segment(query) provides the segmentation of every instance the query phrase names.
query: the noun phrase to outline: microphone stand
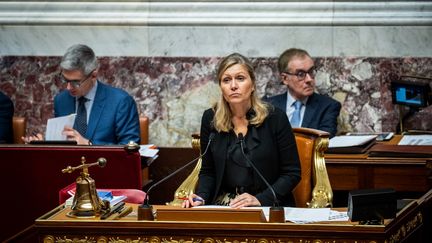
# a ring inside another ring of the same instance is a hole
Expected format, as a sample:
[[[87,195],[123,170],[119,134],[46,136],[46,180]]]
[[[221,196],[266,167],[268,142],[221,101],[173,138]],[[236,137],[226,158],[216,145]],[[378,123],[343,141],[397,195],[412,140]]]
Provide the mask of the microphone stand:
[[[167,180],[195,162],[201,158],[206,154],[211,143],[215,135],[216,134],[212,132],[209,136],[209,140],[206,147],[205,151],[198,157],[189,162],[181,167],[162,179],[151,186],[149,188],[147,191],[143,204],[141,204],[138,208],[138,220],[150,220],[148,221],[154,220],[153,209],[149,202],[149,200],[148,196],[151,190],[158,185]]]
[[[275,192],[273,188],[265,178],[255,166],[253,162],[248,158],[244,152],[244,148],[243,144],[244,142],[244,138],[242,133],[238,133],[240,134],[238,136],[240,141],[241,151],[243,155],[248,163],[254,170],[259,176],[269,189],[272,193],[274,198],[273,206],[270,209],[269,222],[276,223],[285,223],[285,214],[284,207],[280,206],[279,205],[277,197]]]

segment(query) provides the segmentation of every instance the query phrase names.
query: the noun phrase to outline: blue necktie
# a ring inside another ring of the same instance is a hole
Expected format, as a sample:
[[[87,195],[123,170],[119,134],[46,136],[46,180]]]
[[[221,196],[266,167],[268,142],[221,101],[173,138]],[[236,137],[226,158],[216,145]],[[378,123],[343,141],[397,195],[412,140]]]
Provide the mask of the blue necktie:
[[[294,127],[298,127],[300,126],[301,114],[301,108],[303,104],[299,100],[295,101],[293,105],[294,105],[295,109],[291,119],[291,126]]]
[[[75,119],[74,126],[73,128],[79,132],[82,136],[85,136],[87,129],[87,114],[85,104],[88,100],[88,99],[83,96],[78,99],[78,105],[77,114]]]

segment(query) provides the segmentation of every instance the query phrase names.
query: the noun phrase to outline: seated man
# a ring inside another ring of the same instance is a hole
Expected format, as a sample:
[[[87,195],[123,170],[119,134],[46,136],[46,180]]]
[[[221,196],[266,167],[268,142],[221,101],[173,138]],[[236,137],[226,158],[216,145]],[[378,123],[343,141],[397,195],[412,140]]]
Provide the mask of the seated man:
[[[287,50],[279,57],[278,66],[282,81],[288,88],[288,92],[265,99],[266,100],[287,113],[292,127],[304,127],[317,129],[329,132],[331,137],[335,136],[337,131],[337,118],[340,112],[341,104],[335,100],[327,96],[321,95],[314,92],[315,84],[315,76],[316,72],[314,62],[308,53],[304,50],[292,48]]]
[[[123,90],[106,85],[97,79],[98,69],[97,59],[92,49],[84,45],[74,45],[67,50],[60,63],[61,71],[61,80],[67,85],[67,89],[59,93],[54,99],[54,117],[65,116],[76,112],[75,122],[73,127],[65,127],[63,133],[69,140],[73,140],[82,145],[86,145],[127,144],[130,140],[140,144],[140,134],[139,119],[136,104],[133,98]],[[41,140],[43,135],[39,134],[35,136],[23,138],[25,142],[36,139]]]
[[[0,93],[0,143],[13,143],[13,126],[12,124],[14,112],[14,106],[10,98],[1,92]]]

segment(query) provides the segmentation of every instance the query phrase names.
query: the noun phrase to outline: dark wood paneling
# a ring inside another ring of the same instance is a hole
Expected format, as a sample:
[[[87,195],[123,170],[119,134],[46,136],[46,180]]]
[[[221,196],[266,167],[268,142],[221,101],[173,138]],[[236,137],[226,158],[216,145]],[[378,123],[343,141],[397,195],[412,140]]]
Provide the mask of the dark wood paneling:
[[[190,148],[175,148],[161,147],[158,154],[159,156],[149,167],[149,175],[152,183],[144,188],[147,189],[155,183],[157,183],[164,178],[177,169],[191,161],[199,156],[199,150]],[[162,205],[173,200],[175,191],[191,172],[196,164],[194,164],[165,181],[154,187],[149,193],[150,203]]]

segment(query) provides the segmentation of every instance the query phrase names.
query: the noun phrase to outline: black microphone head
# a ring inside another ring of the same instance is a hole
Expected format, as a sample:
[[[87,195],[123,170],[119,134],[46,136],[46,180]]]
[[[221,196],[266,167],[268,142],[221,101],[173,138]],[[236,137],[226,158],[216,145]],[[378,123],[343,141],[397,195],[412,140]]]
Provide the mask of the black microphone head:
[[[244,138],[243,134],[241,133],[238,134],[238,139],[241,140],[245,139]]]
[[[215,137],[215,133],[213,132],[211,132],[209,136],[209,140],[211,140]]]

